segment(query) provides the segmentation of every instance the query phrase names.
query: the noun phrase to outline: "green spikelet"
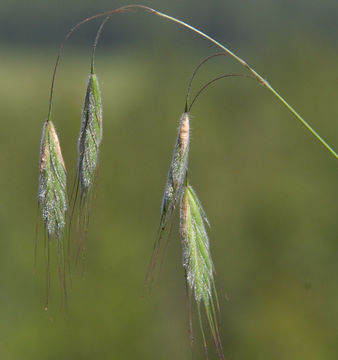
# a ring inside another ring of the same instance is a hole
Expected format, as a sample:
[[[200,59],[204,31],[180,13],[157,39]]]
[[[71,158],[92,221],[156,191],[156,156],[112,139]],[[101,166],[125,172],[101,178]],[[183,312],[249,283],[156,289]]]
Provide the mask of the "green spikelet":
[[[149,283],[150,289],[153,280],[157,264],[158,257],[161,250],[162,241],[166,233],[168,223],[169,223],[177,203],[181,196],[187,172],[190,137],[190,115],[188,112],[184,112],[181,117],[176,142],[165,189],[162,202],[160,224],[152,255],[146,277],[145,283]]]
[[[180,124],[171,164],[169,171],[161,208],[161,229],[165,228],[181,196],[188,166],[188,159],[190,139],[190,115],[188,112],[184,112],[181,117]]]
[[[212,335],[215,342],[219,358],[223,359],[223,353],[221,343],[219,336],[217,320],[215,308],[215,301],[217,304],[217,295],[215,290],[213,274],[214,270],[209,247],[209,241],[205,226],[205,224],[209,224],[206,215],[198,198],[191,186],[188,183],[184,190],[181,202],[180,217],[180,230],[183,248],[183,265],[185,269],[188,287],[194,296],[197,306],[204,343],[206,345],[200,311],[200,304],[203,304]]]
[[[54,237],[60,239],[65,225],[65,214],[67,210],[66,183],[66,173],[64,161],[62,155],[58,137],[56,133],[54,125],[51,121],[46,121],[43,126],[40,153],[40,165],[39,188],[38,200],[42,213],[42,217],[48,234],[50,238]]]
[[[204,223],[208,223],[205,213],[192,187],[188,185],[185,190],[182,201],[181,214],[181,235],[183,242],[183,264],[186,270],[187,275],[187,279],[189,286],[194,293],[195,300],[199,302],[202,301],[209,304],[212,295],[213,267],[209,247],[209,239],[205,228]]]
[[[91,73],[88,80],[87,89],[83,108],[81,126],[78,142],[78,172],[81,192],[82,196],[87,194],[94,182],[98,163],[99,148],[102,138],[102,104],[98,80],[95,74]]]

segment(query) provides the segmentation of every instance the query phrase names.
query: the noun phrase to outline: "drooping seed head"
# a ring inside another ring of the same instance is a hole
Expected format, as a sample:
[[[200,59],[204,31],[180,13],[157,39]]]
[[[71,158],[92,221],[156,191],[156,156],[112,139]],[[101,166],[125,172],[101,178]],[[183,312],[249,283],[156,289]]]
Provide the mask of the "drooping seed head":
[[[66,185],[66,173],[65,166],[58,137],[54,126],[51,121],[46,121],[43,126],[40,150],[40,165],[38,201],[42,212],[42,217],[48,234],[50,238],[54,237],[60,239],[65,225],[65,214],[67,210]]]
[[[209,246],[209,239],[205,227],[205,223],[208,223],[205,213],[194,191],[190,185],[187,185],[184,191],[181,204],[180,225],[180,230],[183,247],[183,265],[186,270],[188,284],[190,288],[194,293],[195,299],[199,303],[202,299],[205,304],[209,304],[212,294],[213,268]]]
[[[161,250],[161,244],[164,237],[166,236],[167,226],[175,209],[177,202],[180,200],[186,177],[188,164],[189,140],[190,135],[189,132],[190,124],[189,126],[190,116],[188,112],[184,112],[181,117],[175,146],[164,193],[162,203],[160,225],[152,256],[147,273],[146,282],[150,279],[150,289],[157,263],[157,259]]]
[[[88,80],[86,93],[82,115],[80,132],[78,142],[78,172],[81,192],[84,196],[87,194],[94,182],[98,163],[99,148],[102,138],[102,103],[98,80],[95,74],[91,73]]]
[[[190,115],[188,112],[184,112],[181,117],[178,133],[171,164],[169,171],[165,190],[162,203],[161,214],[161,227],[164,228],[172,214],[181,196],[188,166],[188,159],[190,139]]]
[[[187,184],[181,199],[180,224],[180,231],[183,247],[183,263],[186,273],[186,279],[188,287],[193,294],[197,304],[197,308],[205,349],[207,349],[201,317],[200,304],[203,304],[206,316],[216,348],[219,359],[224,359],[224,355],[220,338],[215,303],[219,309],[216,290],[213,277],[214,270],[209,247],[209,241],[205,226],[205,224],[209,224],[206,215],[198,198],[191,186]]]

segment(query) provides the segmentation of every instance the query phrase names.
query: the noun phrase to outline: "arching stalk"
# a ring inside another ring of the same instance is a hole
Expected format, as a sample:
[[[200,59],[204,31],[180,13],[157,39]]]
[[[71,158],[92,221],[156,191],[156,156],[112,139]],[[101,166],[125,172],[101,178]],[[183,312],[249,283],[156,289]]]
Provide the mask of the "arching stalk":
[[[188,107],[188,102],[190,94],[193,81],[197,73],[202,66],[211,59],[215,57],[222,56],[228,56],[230,55],[224,52],[220,52],[222,53],[216,53],[208,56],[199,63],[193,72],[192,76],[191,76],[187,90],[186,97],[186,112]]]
[[[225,78],[234,77],[242,77],[252,79],[256,80],[255,79],[255,78],[249,75],[239,74],[226,74],[215,78],[208,82],[198,90],[196,94],[191,102],[189,106],[187,106],[187,111],[190,112],[193,105],[201,93],[212,84],[217,81]]]
[[[305,120],[266,80],[242,59],[225,46],[200,30],[183,21],[144,5],[127,5],[122,7],[86,18],[73,27],[66,36],[60,46],[53,74],[52,81],[48,114],[48,119],[50,119],[51,113],[52,101],[55,78],[57,68],[62,52],[65,43],[75,30],[83,24],[100,17],[113,15],[113,14],[138,10],[141,10],[166,19],[176,23],[198,34],[214,44],[223,50],[241,64],[264,86],[285,106],[286,106],[306,128],[337,160],[338,158],[338,154],[333,149]]]
[[[333,149],[305,120],[270,84],[259,74],[242,59],[226,47],[208,35],[194,27],[180,20],[166,14],[159,12],[155,10],[151,9],[154,14],[179,24],[189,29],[210,41],[220,48],[222,49],[249,70],[254,77],[284,104],[296,117],[317,139],[336,159],[338,159],[338,155]]]

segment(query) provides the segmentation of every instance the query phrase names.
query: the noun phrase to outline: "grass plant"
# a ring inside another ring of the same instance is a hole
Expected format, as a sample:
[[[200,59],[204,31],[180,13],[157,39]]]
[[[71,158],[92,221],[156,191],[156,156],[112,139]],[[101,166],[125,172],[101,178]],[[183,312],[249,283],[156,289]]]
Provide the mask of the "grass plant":
[[[327,143],[266,80],[242,59],[225,46],[198,29],[180,20],[143,5],[127,5],[117,9],[98,14],[85,19],[73,27],[60,45],[52,78],[48,116],[48,120],[45,122],[41,144],[40,159],[39,202],[43,219],[49,240],[61,238],[66,222],[67,199],[66,192],[66,173],[58,138],[53,125],[50,121],[56,72],[65,42],[81,25],[98,18],[106,17],[99,29],[94,42],[90,72],[82,114],[80,132],[78,143],[78,164],[74,208],[79,190],[80,194],[80,218],[82,213],[85,217],[79,222],[83,228],[80,232],[84,238],[88,224],[89,198],[97,174],[99,150],[102,139],[102,103],[98,80],[94,68],[94,58],[96,46],[104,25],[111,15],[124,12],[141,11],[155,15],[180,25],[198,34],[220,48],[222,52],[207,57],[197,66],[189,82],[184,111],[181,117],[175,146],[169,170],[161,207],[160,223],[147,275],[147,279],[151,285],[163,242],[169,238],[174,211],[179,207],[180,219],[180,233],[183,249],[183,264],[189,296],[195,299],[205,348],[207,343],[203,328],[202,307],[220,359],[224,358],[222,344],[217,321],[218,304],[214,276],[214,268],[206,226],[209,222],[200,202],[190,183],[188,175],[188,164],[190,144],[190,113],[193,105],[200,94],[215,81],[229,77],[247,77],[255,80],[274,95],[334,157],[338,158],[337,153]],[[223,55],[238,61],[248,72],[244,74],[224,74],[203,85],[189,104],[189,98],[192,82],[201,66],[214,57]],[[72,210],[70,222],[73,214]]]

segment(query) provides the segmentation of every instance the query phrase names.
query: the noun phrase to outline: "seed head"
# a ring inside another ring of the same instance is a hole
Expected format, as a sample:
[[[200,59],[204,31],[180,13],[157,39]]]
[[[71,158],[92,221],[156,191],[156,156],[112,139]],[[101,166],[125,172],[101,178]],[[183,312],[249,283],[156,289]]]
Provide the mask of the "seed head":
[[[65,214],[67,210],[66,185],[66,173],[65,166],[61,151],[59,140],[53,124],[51,121],[46,121],[43,126],[40,151],[40,164],[39,187],[38,201],[42,212],[42,217],[48,233],[49,237],[61,238],[62,232],[65,225]]]
[[[187,172],[189,145],[189,130],[190,126],[189,124],[190,116],[188,112],[184,112],[181,117],[177,138],[171,164],[168,175],[166,186],[163,197],[161,209],[161,214],[160,225],[151,260],[149,266],[146,278],[146,282],[148,282],[150,274],[152,275],[150,279],[150,289],[153,280],[153,276],[157,265],[157,259],[160,253],[162,240],[166,235],[167,226],[175,209],[177,202],[181,198]]]
[[[181,203],[180,226],[180,230],[183,246],[183,265],[186,270],[188,284],[190,288],[194,293],[195,299],[199,303],[202,299],[205,304],[209,304],[212,295],[213,273],[213,266],[209,246],[209,241],[205,226],[208,222],[206,215],[194,191],[189,184],[185,188]]]
[[[161,228],[164,228],[168,222],[176,206],[177,202],[181,197],[187,171],[188,163],[188,158],[190,138],[190,115],[188,112],[184,112],[181,117],[180,124],[171,164],[169,171],[165,190],[162,203],[161,214]]]
[[[102,139],[102,104],[99,86],[97,77],[95,74],[91,73],[88,80],[86,94],[83,108],[81,125],[78,143],[78,169],[81,192],[85,196],[90,189],[95,179],[98,162],[99,147]]]

